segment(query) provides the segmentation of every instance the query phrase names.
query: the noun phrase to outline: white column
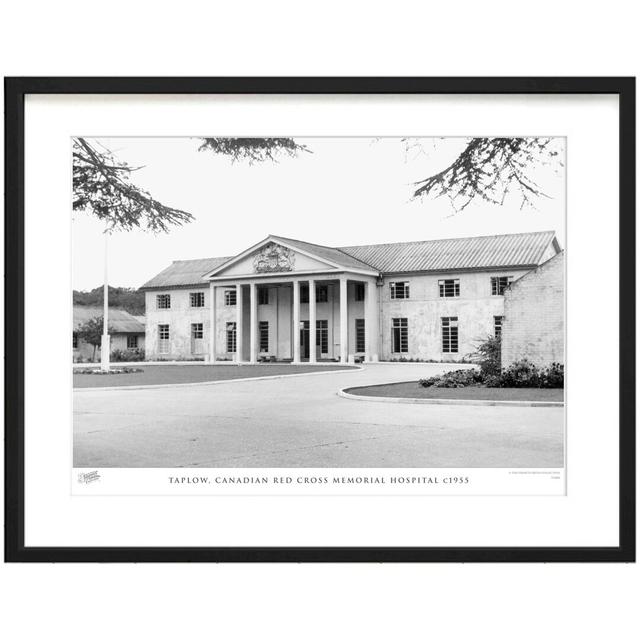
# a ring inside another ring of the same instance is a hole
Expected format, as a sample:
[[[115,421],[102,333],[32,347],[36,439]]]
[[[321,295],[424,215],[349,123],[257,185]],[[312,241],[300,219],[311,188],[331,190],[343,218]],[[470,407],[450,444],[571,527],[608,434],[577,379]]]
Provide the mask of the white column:
[[[258,348],[257,337],[257,287],[255,283],[251,283],[250,286],[250,363],[257,363]]]
[[[348,313],[347,290],[347,281],[346,276],[342,276],[340,280],[340,297],[339,301],[340,307],[340,361],[345,364],[348,360]]]
[[[379,318],[378,313],[378,299],[377,301],[378,292],[376,283],[372,281],[367,281],[365,285],[365,337],[366,361],[371,362],[378,362],[379,358],[378,348],[379,334],[378,322]]]
[[[216,288],[211,281],[209,289],[209,310],[210,314],[209,319],[209,364],[215,364],[216,360]]]
[[[242,285],[238,284],[236,287],[236,362],[242,362],[243,328],[243,295],[242,297],[243,289]]]
[[[316,285],[315,280],[309,279],[309,338],[310,342],[309,349],[309,363],[316,363]]]
[[[292,320],[293,354],[293,363],[300,363],[300,284],[297,280],[292,283],[293,289],[293,313]]]

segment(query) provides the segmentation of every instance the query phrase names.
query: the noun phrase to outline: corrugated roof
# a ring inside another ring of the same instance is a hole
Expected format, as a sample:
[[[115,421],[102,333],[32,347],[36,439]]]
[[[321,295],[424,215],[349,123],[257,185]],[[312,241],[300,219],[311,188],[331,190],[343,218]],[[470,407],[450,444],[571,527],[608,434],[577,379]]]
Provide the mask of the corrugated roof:
[[[270,238],[277,242],[279,240],[308,253],[332,262],[346,268],[350,268],[372,270],[372,267],[353,256],[346,253],[337,248],[324,246],[284,237],[271,235]]]
[[[394,273],[428,271],[444,271],[480,268],[496,268],[520,266],[530,266],[539,264],[546,249],[556,236],[553,231],[540,232],[382,244],[340,247],[329,247],[278,236],[269,236],[274,242],[280,241],[346,268],[374,270],[383,273]],[[176,261],[142,286],[141,289],[202,285],[204,275],[232,259],[231,257]]]
[[[203,275],[230,260],[232,257],[219,257],[217,258],[211,258],[191,260],[181,260],[175,261],[168,267],[145,283],[140,289],[159,288],[163,288],[175,286],[189,286],[205,284],[202,278]]]
[[[556,235],[553,231],[540,232],[409,242],[358,246],[340,247],[341,250],[384,273],[412,272],[417,271],[443,271],[463,269],[534,265],[539,263],[545,250]]]
[[[122,309],[115,309],[109,308],[108,315],[108,324],[112,333],[145,333],[145,323],[140,321],[134,316]],[[91,319],[103,316],[103,307],[75,305],[73,308],[73,322],[74,330],[84,323]]]

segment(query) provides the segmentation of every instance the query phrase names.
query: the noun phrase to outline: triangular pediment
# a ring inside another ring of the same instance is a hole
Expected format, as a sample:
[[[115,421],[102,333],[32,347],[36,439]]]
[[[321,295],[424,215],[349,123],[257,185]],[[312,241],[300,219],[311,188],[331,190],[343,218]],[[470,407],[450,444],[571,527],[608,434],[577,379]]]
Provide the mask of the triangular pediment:
[[[339,266],[310,252],[300,250],[293,246],[269,238],[241,253],[204,277],[227,277],[294,273],[298,272],[309,273],[307,272],[337,270]]]

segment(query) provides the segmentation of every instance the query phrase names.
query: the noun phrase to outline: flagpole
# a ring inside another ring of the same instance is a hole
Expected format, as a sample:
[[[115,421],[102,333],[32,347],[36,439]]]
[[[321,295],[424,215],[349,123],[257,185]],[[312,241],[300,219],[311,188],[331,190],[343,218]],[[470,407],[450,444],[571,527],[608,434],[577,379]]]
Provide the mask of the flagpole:
[[[104,274],[103,297],[103,332],[101,340],[101,371],[109,371],[110,365],[110,337],[108,333],[108,241],[109,231],[105,229],[104,260]]]

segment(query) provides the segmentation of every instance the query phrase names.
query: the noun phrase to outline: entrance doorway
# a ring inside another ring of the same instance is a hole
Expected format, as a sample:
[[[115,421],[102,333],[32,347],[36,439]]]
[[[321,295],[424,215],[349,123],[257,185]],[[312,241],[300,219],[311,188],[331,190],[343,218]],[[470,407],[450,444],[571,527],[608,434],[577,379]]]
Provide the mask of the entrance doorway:
[[[310,325],[309,321],[301,321],[300,326],[300,355],[301,359],[308,359],[310,354]]]

